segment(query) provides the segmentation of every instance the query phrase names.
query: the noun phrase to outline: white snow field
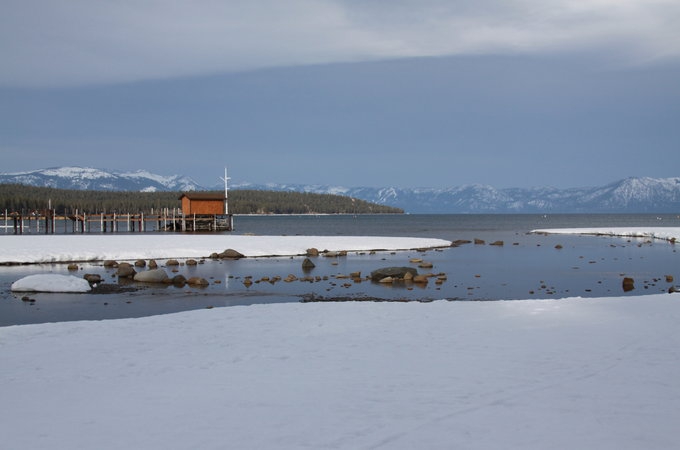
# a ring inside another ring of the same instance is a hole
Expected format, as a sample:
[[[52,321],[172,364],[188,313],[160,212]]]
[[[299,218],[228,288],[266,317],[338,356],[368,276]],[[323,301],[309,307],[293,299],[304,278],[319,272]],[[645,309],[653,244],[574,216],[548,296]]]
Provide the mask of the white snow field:
[[[228,307],[144,318],[0,327],[0,432],[3,449],[131,448],[150,449],[384,449],[666,449],[677,448],[680,437],[680,298],[679,294],[660,294],[645,297],[477,302],[280,304]]]
[[[646,296],[582,299],[409,303],[284,303],[208,309],[142,318],[0,327],[0,443],[6,449],[271,449],[677,449],[680,437],[680,294],[658,294]]]
[[[20,235],[0,236],[0,263],[45,263],[79,261],[128,260],[156,258],[193,258],[206,257],[215,252],[219,253],[229,248],[235,249],[246,256],[284,256],[304,254],[306,250],[313,247],[319,250],[332,250],[363,251],[380,249],[399,250],[418,248],[450,246],[451,242],[446,240],[427,238],[360,236],[262,236],[236,235],[146,234],[128,234],[123,235]]]

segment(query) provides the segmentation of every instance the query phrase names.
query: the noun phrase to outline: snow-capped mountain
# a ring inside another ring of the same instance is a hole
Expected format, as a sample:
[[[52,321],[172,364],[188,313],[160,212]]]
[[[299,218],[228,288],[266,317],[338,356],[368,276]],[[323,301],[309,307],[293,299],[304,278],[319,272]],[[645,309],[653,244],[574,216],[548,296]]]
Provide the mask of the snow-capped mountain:
[[[59,167],[23,172],[0,174],[0,184],[15,183],[36,186],[65,189],[114,191],[141,191],[145,192],[166,191],[187,191],[203,189],[200,185],[190,178],[178,175],[166,176],[157,175],[144,170],[139,170],[132,172],[118,172],[92,168],[72,167]]]
[[[351,188],[332,186],[308,185],[256,185],[245,183],[232,186],[238,189],[258,189],[281,190],[318,193],[334,193],[353,197],[372,202],[401,208],[410,213],[626,213],[680,213],[680,178],[627,178],[604,186],[598,187],[559,189],[550,187],[498,189],[487,185],[473,184],[441,189],[429,188],[375,188],[363,187]]]
[[[344,195],[371,202],[400,208],[409,213],[644,213],[680,213],[680,178],[661,178],[631,177],[598,187],[559,189],[550,187],[498,189],[492,186],[475,184],[444,188],[351,187],[320,185],[231,183],[231,189],[247,189],[302,192]],[[115,172],[98,169],[74,167],[63,167],[16,173],[0,174],[0,183],[16,183],[37,186],[47,186],[56,188],[119,191],[186,191],[207,189],[191,179],[180,175],[163,176],[142,170],[131,172]],[[224,186],[212,186],[208,189],[221,190]]]

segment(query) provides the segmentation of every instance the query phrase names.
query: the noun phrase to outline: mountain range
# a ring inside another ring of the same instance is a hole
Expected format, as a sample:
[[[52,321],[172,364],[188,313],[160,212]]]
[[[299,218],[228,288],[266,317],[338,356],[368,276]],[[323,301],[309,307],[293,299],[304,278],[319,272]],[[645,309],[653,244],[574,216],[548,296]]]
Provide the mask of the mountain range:
[[[230,189],[244,189],[325,193],[348,196],[371,202],[400,208],[409,213],[646,213],[680,213],[680,178],[629,177],[603,186],[561,189],[551,187],[498,189],[488,185],[473,184],[447,188],[347,187],[318,185],[288,184],[261,184],[243,183],[231,184]],[[0,173],[0,184],[12,183],[68,189],[120,191],[168,191],[221,190],[222,186],[201,186],[189,177],[177,175],[171,176],[161,176],[142,170],[131,172],[116,172],[90,168],[62,167],[15,173]]]
[[[7,184],[12,183],[61,189],[116,191],[136,191],[145,192],[168,191],[190,191],[203,189],[200,185],[190,178],[178,175],[168,176],[159,175],[143,170],[139,170],[132,172],[119,172],[93,168],[71,167],[57,167],[23,172],[9,173],[0,173],[0,184]]]

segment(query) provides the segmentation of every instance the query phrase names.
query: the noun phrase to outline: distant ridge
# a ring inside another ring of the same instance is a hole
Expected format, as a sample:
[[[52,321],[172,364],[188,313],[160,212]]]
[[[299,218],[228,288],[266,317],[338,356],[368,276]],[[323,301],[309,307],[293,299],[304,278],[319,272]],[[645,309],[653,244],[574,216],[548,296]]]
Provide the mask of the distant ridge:
[[[598,187],[559,189],[550,187],[498,189],[488,185],[473,184],[441,189],[433,188],[403,188],[393,187],[373,188],[363,187],[351,188],[314,185],[268,185],[240,184],[239,188],[297,191],[319,193],[331,193],[349,196],[371,202],[400,208],[410,213],[676,213],[680,214],[680,178],[663,178],[631,177]]]
[[[559,189],[550,187],[498,189],[488,185],[473,184],[447,188],[349,187],[320,185],[235,183],[231,185],[232,189],[244,189],[301,192],[344,195],[374,203],[400,208],[409,213],[676,213],[680,214],[680,178],[629,177],[600,187]],[[161,191],[220,190],[221,186],[204,187],[187,177],[178,175],[164,176],[141,170],[133,172],[115,172],[98,169],[74,167],[60,167],[25,172],[0,174],[0,184],[12,183],[70,189],[117,191]]]
[[[166,176],[157,175],[147,171],[139,170],[132,172],[119,172],[100,169],[77,167],[63,167],[51,168],[22,172],[0,174],[0,184],[14,183],[42,187],[49,187],[61,189],[93,190],[108,191],[138,191],[145,192],[168,191],[189,191],[203,189],[200,185],[190,178],[178,175]]]

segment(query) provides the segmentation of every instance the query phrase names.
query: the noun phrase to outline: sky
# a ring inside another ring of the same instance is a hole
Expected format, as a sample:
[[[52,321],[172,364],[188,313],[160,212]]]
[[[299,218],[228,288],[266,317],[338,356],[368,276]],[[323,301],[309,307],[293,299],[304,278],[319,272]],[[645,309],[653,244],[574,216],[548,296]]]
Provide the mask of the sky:
[[[321,184],[343,186],[450,187],[474,183],[503,187],[553,186],[558,188],[596,186],[630,176],[675,177],[680,140],[680,3],[676,0],[473,0],[302,0],[202,1],[3,0],[0,26],[0,173],[70,165],[125,171],[143,169],[163,175],[184,174],[206,186],[219,184],[225,165],[233,182]]]

